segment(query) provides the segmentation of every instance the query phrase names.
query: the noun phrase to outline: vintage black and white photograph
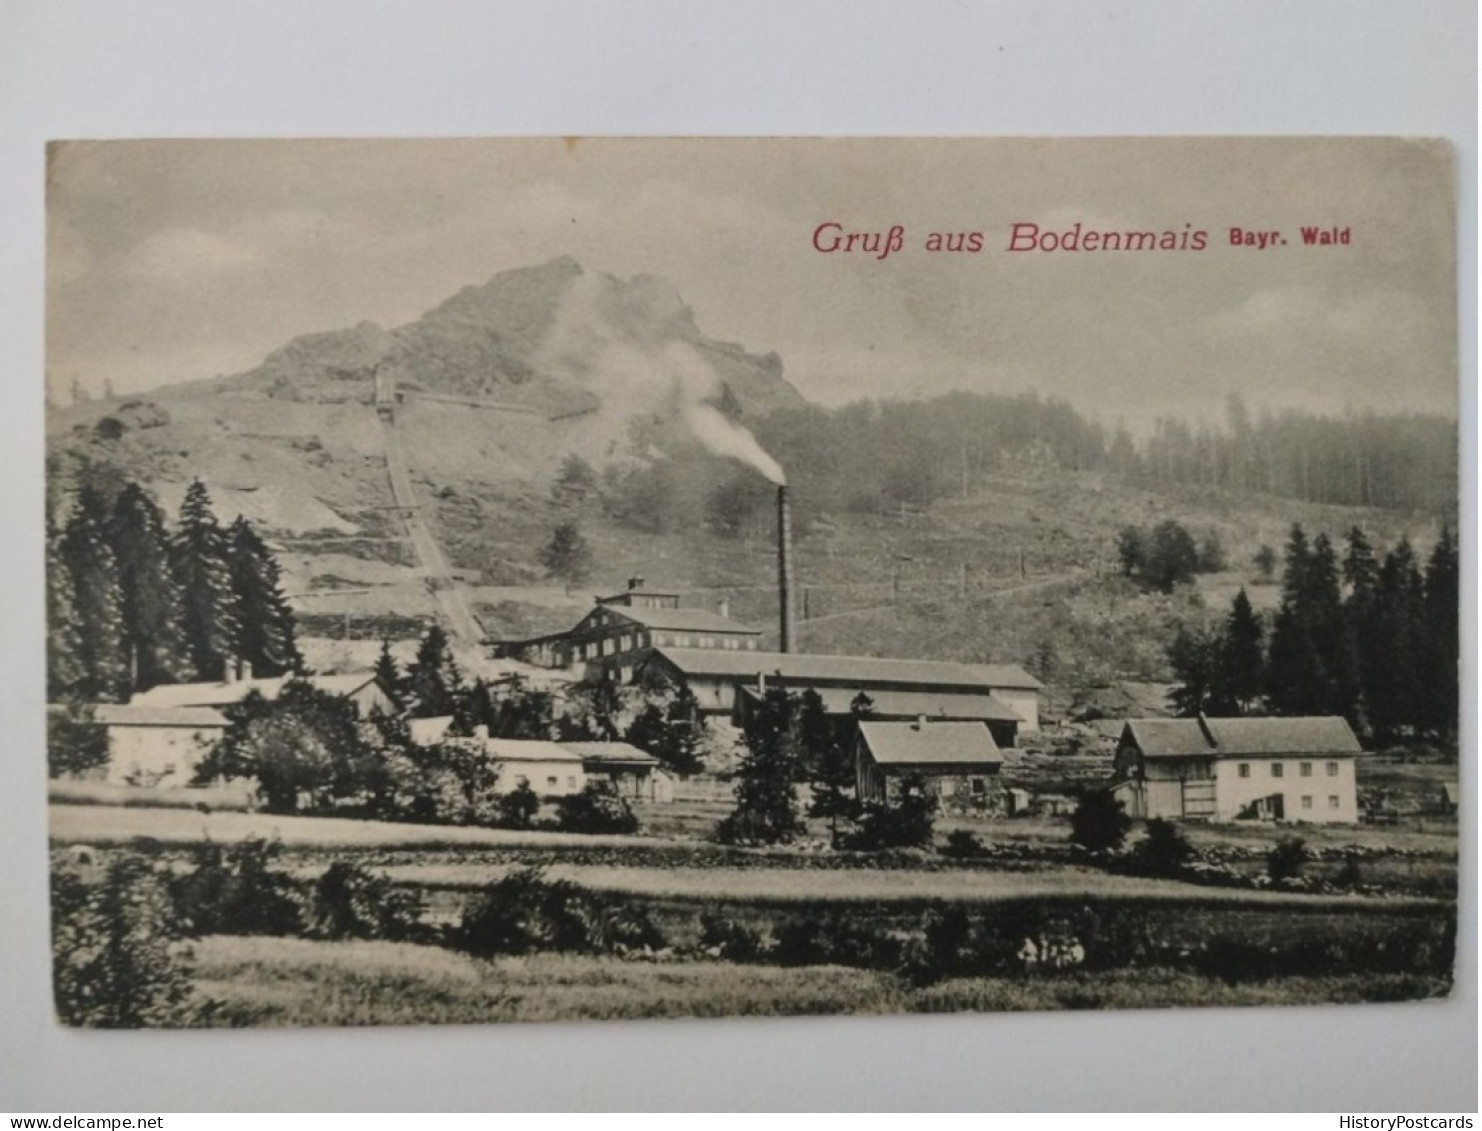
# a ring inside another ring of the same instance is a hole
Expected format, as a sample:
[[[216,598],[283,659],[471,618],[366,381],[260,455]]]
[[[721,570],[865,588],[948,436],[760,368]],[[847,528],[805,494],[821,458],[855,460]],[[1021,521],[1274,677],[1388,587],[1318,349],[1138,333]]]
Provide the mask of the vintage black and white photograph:
[[[1372,1003],[1445,997],[1452,989],[1457,924],[1460,612],[1455,176],[1449,147],[1423,138],[583,139],[60,141],[47,151],[46,466],[47,746],[54,1002],[61,1025],[102,1028],[368,1025]]]

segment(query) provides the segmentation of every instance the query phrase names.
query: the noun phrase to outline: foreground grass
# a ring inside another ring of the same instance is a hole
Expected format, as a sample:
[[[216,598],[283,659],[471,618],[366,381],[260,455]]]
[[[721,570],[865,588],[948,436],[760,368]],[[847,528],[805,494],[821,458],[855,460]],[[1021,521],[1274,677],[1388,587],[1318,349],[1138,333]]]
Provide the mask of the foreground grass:
[[[1448,992],[1445,979],[1415,975],[1301,977],[1233,985],[1199,975],[1165,970],[1090,972],[1037,978],[991,977],[953,979],[916,989],[891,974],[836,966],[801,967],[743,966],[715,961],[653,963],[553,954],[482,961],[439,948],[376,942],[329,943],[279,938],[218,936],[200,940],[194,947],[196,992],[215,1002],[208,1024],[285,1026],[462,1023],[775,1015],[1319,1004],[1418,999]]]

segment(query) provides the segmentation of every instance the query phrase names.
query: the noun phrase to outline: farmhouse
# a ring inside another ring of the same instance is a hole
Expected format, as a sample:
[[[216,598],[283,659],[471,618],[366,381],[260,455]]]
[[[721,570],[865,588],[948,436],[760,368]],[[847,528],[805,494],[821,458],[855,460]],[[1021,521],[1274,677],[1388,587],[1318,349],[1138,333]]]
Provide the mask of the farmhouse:
[[[864,801],[882,802],[895,799],[907,777],[918,776],[932,794],[947,808],[986,807],[1000,789],[999,773],[1003,759],[988,727],[982,722],[933,722],[923,718],[911,723],[866,721],[859,724],[855,753],[857,796]]]
[[[1350,824],[1358,819],[1355,760],[1362,750],[1347,722],[1339,717],[1257,718],[1199,718],[1191,719],[1133,719],[1125,723],[1115,756],[1116,792],[1132,817],[1221,821],[1248,819]]]
[[[638,667],[637,680],[688,686],[704,714],[728,714],[741,725],[761,699],[770,680],[779,679],[791,691],[815,690],[823,700],[826,712],[842,722],[853,720],[852,704],[860,694],[870,699],[869,717],[885,721],[915,720],[924,715],[934,721],[962,721],[986,724],[999,745],[1014,745],[1019,730],[1038,721],[1037,695],[1040,683],[1013,665],[967,665],[947,662],[765,652],[731,653],[660,647]],[[1016,699],[1017,707],[1004,700],[1005,693]]]
[[[254,679],[248,666],[242,678],[237,678],[229,665],[226,681],[210,683],[163,684],[132,695],[129,706],[146,707],[207,707],[220,709],[238,704],[254,691],[267,700],[275,700],[292,679],[302,680],[321,691],[353,700],[361,717],[367,717],[374,708],[388,715],[398,712],[396,704],[371,671],[357,673],[295,676]]]
[[[680,607],[678,594],[647,589],[642,577],[632,577],[625,591],[596,599],[596,606],[568,631],[538,637],[496,643],[495,656],[518,659],[538,666],[566,669],[580,675],[586,683],[610,678],[626,682],[633,677],[635,666],[655,647],[670,646],[731,652],[756,651],[762,631],[730,618],[726,602],[716,611]]]
[[[106,780],[121,784],[152,786],[180,786],[189,785],[199,764],[225,732],[229,721],[218,710],[207,706],[162,707],[114,704],[100,704],[94,710],[94,719],[105,728],[108,752]]]

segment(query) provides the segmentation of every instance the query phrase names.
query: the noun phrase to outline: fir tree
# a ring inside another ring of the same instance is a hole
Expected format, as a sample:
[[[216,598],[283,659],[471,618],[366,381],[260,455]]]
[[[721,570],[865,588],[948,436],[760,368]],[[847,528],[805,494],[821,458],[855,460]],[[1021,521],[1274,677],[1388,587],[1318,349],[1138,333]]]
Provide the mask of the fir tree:
[[[813,784],[813,799],[809,815],[830,819],[831,834],[837,842],[839,817],[853,817],[856,807],[852,790],[855,783],[854,768],[848,745],[841,739],[837,728],[827,713],[823,699],[811,688],[804,691],[799,702],[798,729],[809,778]]]
[[[1457,543],[1450,526],[1445,525],[1428,561],[1425,577],[1422,628],[1424,643],[1422,662],[1424,669],[1419,721],[1426,731],[1445,741],[1455,740],[1459,725],[1459,663],[1460,651],[1459,628],[1459,564]]]
[[[88,698],[109,700],[126,698],[130,683],[123,634],[122,600],[117,563],[107,537],[108,507],[101,494],[86,486],[79,493],[77,504],[60,541],[59,552],[72,586],[73,621],[77,630],[78,679],[73,692]]]
[[[78,622],[75,593],[71,573],[62,554],[59,534],[53,529],[48,532],[46,547],[47,684],[49,702],[55,703],[76,692],[84,677],[81,635]]]
[[[789,839],[801,829],[795,787],[800,761],[794,727],[797,702],[778,681],[767,689],[760,704],[748,719],[745,729],[746,751],[738,772],[736,809],[717,827],[717,838],[726,843],[777,843]]]
[[[1371,674],[1369,693],[1369,720],[1376,737],[1382,741],[1393,741],[1414,725],[1421,692],[1420,664],[1424,647],[1420,632],[1424,608],[1424,582],[1408,540],[1402,539],[1387,555],[1380,569],[1374,604],[1373,629],[1384,649],[1385,662]]]
[[[187,677],[191,674],[182,624],[181,592],[171,567],[169,542],[162,511],[141,486],[128,482],[115,501],[108,531],[119,569],[124,644],[131,669],[133,687],[138,690]]]
[[[1312,593],[1313,555],[1302,527],[1295,523],[1288,539],[1281,603],[1273,624],[1267,669],[1267,691],[1272,706],[1282,714],[1322,714],[1330,698],[1330,681],[1314,629]]]
[[[1169,694],[1169,700],[1177,715],[1191,717],[1199,714],[1224,715],[1231,713],[1234,708],[1223,665],[1227,649],[1224,635],[1217,630],[1202,630],[1181,626],[1168,650],[1169,661],[1177,682]]]
[[[1223,638],[1223,679],[1232,705],[1241,713],[1248,713],[1261,696],[1264,682],[1264,659],[1262,651],[1263,627],[1253,610],[1243,586],[1234,598],[1225,623]]]
[[[216,520],[207,490],[201,480],[193,480],[186,492],[172,546],[172,565],[181,589],[182,624],[188,656],[197,680],[223,680],[237,637],[237,628],[228,538]]]
[[[238,658],[251,664],[254,676],[271,677],[301,671],[304,662],[297,647],[295,617],[281,586],[281,569],[269,549],[245,518],[239,516],[228,529],[230,578],[236,627],[235,650]]]
[[[402,675],[398,665],[391,651],[389,639],[384,639],[374,667],[374,674],[377,682],[384,691],[394,699],[399,698],[402,682]]]
[[[415,658],[409,666],[404,684],[413,717],[436,717],[453,714],[462,685],[462,677],[451,651],[446,633],[439,624],[432,624],[421,641]]]

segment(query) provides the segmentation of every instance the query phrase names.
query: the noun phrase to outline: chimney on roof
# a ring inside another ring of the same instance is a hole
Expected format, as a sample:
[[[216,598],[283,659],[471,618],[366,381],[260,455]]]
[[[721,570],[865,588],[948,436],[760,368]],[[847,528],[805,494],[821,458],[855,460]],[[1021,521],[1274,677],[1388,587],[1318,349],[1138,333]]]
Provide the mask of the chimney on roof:
[[[627,584],[630,591],[638,590],[643,588],[645,583],[644,577],[640,575],[634,575],[629,578]]]
[[[253,666],[250,660],[242,659],[238,661],[238,670],[239,678],[244,681],[249,682],[253,681]]]
[[[223,667],[223,675],[222,682],[226,685],[232,685],[237,682],[238,674],[237,660],[232,657],[228,657],[225,661]]]
[[[728,598],[721,598],[718,603],[718,613],[723,618],[729,619],[730,613],[730,608]]]
[[[928,720],[926,714],[919,714],[913,729],[920,731],[926,728]]]

